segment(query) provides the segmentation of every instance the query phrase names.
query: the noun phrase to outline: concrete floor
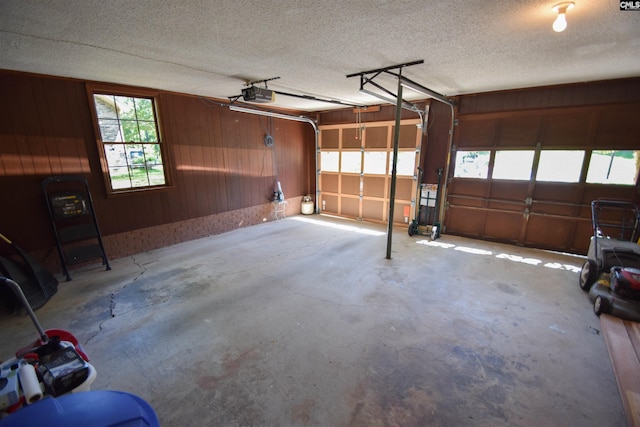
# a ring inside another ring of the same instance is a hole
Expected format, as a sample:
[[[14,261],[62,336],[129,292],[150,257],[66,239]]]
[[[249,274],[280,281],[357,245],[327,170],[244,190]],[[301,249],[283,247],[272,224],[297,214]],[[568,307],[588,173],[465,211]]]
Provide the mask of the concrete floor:
[[[79,338],[98,373],[92,389],[123,390],[140,395],[155,408],[162,426],[572,426],[624,426],[626,420],[597,316],[577,283],[582,258],[444,235],[434,243],[421,236],[408,236],[405,228],[394,231],[392,260],[386,260],[386,227],[314,215],[292,217],[113,261],[111,272],[94,265],[74,272],[74,281],[60,283],[58,294],[35,314],[45,328],[67,329]],[[28,317],[1,317],[0,354],[6,357],[38,335]]]

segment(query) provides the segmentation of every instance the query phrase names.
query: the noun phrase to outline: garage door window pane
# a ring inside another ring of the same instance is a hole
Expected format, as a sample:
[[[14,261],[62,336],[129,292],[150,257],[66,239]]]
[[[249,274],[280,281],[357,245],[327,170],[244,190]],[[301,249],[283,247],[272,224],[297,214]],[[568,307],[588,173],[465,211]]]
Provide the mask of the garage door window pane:
[[[321,164],[321,171],[328,172],[339,172],[339,152],[327,151],[323,151],[320,156]]]
[[[624,150],[594,150],[592,153],[586,179],[586,183],[629,185],[635,185],[638,174],[638,162],[640,151]]]
[[[398,152],[397,175],[406,176],[413,176],[415,172],[415,166],[416,154],[414,151],[408,152]],[[391,154],[390,158],[389,171],[392,172],[392,165],[391,160],[393,157]]]
[[[461,178],[480,178],[485,179],[488,175],[488,170],[490,155],[490,151],[457,151],[456,155],[454,177]]]
[[[534,150],[505,150],[503,151],[496,151],[494,167],[492,178],[497,179],[520,180],[529,180],[531,176],[531,172],[534,155]]]
[[[348,173],[354,173],[361,174],[361,161],[362,157],[360,151],[356,152],[342,152],[341,155],[342,155],[341,172]]]
[[[539,164],[536,179],[537,181],[558,182],[574,183],[579,182],[584,156],[584,151],[578,150],[543,150],[540,154]]]
[[[366,174],[375,174],[384,175],[386,174],[387,156],[387,151],[364,151],[364,163],[363,172]]]

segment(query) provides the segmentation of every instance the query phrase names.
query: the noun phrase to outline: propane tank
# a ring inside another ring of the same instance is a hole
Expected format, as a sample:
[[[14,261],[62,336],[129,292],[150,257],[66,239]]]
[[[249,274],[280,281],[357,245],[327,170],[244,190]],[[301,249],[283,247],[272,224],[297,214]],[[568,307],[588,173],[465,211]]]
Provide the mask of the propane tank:
[[[309,195],[303,197],[301,204],[301,213],[305,215],[309,215],[313,214],[314,210],[314,204]]]

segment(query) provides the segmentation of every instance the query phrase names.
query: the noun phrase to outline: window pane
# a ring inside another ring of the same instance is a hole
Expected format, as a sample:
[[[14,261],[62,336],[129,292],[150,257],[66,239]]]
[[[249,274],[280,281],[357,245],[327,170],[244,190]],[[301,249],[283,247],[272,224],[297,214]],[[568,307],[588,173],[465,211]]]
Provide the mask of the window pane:
[[[457,151],[456,155],[454,177],[467,178],[487,178],[490,155],[490,151]]]
[[[131,183],[129,179],[127,169],[125,168],[113,168],[109,167],[109,172],[111,180],[111,185],[112,189],[122,189],[131,188]]]
[[[138,120],[151,121],[155,121],[155,117],[153,111],[153,107],[152,103],[150,99],[140,98],[136,98],[136,117]]]
[[[140,137],[140,141],[145,142],[158,142],[157,134],[156,131],[155,122],[151,122],[141,121],[139,124]]]
[[[127,120],[122,120],[121,124],[124,140],[124,142],[140,142],[140,135],[138,129],[138,125],[137,121]]]
[[[100,94],[101,95],[94,95],[94,101],[96,108],[97,117],[100,118],[113,119],[117,119],[115,104],[115,99],[113,96]]]
[[[144,167],[145,161],[145,157],[143,148],[141,144],[126,144],[127,154],[127,161],[128,165],[134,168],[139,167],[137,168]]]
[[[397,175],[408,176],[413,176],[415,172],[415,163],[416,155],[415,151],[408,152],[406,151],[398,152]],[[390,160],[389,168],[390,174],[392,170],[392,164]],[[390,155],[390,159],[392,159],[394,155]]]
[[[387,160],[387,151],[364,151],[364,165],[363,170],[364,174],[377,174],[382,175],[386,174]]]
[[[584,151],[578,150],[543,150],[540,154],[539,164],[536,179],[538,181],[548,181],[574,183],[580,181],[580,175],[584,158]]]
[[[111,166],[122,167],[126,167],[127,165],[125,153],[125,149],[124,145],[118,144],[104,144],[105,152],[108,164]]]
[[[160,148],[159,144],[144,144],[143,147],[146,164],[149,167],[153,169],[156,166],[162,166],[162,159],[160,153]]]
[[[341,155],[342,159],[341,168],[341,172],[350,173],[354,173],[361,174],[361,159],[362,157],[360,151],[357,152],[342,152]]]
[[[506,151],[496,151],[495,160],[492,178],[497,179],[525,180],[529,180],[531,176],[531,172],[534,155],[534,150],[508,150]]]
[[[136,119],[135,110],[134,98],[128,97],[119,96],[115,96],[116,106],[116,111],[120,119],[123,120],[129,119],[132,120]]]
[[[327,151],[322,151],[320,154],[321,167],[321,171],[330,172],[339,172],[339,152]]]
[[[142,167],[138,167],[132,168],[130,170],[132,185],[134,187],[142,187],[151,185],[149,179],[146,168],[145,169],[144,164]]]
[[[121,135],[119,123],[117,120],[105,119],[99,119],[99,124],[101,136],[103,142],[123,142],[122,133]]]
[[[159,164],[161,165],[149,166],[147,169],[147,171],[149,178],[150,185],[164,185],[165,183],[164,173],[163,169],[163,165]]]
[[[638,162],[640,151],[622,150],[594,150],[591,155],[589,167],[586,180],[587,183],[611,184],[626,185],[635,185],[638,174]]]

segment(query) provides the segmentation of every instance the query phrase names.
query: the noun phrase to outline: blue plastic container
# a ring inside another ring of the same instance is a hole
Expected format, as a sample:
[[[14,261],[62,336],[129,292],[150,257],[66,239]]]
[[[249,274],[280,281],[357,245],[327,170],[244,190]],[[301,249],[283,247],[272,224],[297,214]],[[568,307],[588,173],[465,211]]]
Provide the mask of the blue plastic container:
[[[152,407],[143,399],[135,395],[125,392],[105,390],[97,390],[63,395],[56,398],[49,397],[30,405],[24,407],[16,412],[0,420],[0,427],[114,427],[159,427],[158,417]]]

